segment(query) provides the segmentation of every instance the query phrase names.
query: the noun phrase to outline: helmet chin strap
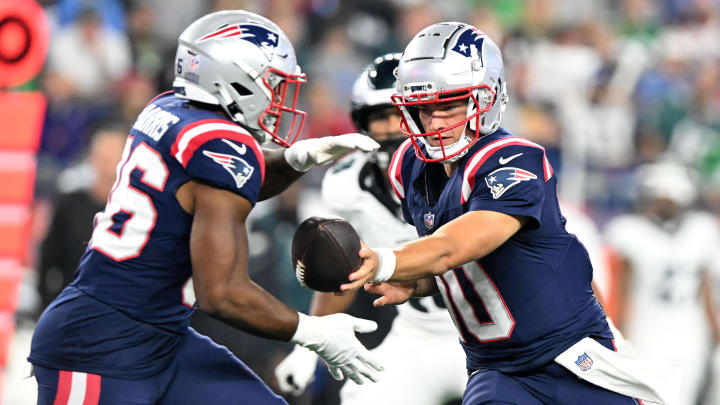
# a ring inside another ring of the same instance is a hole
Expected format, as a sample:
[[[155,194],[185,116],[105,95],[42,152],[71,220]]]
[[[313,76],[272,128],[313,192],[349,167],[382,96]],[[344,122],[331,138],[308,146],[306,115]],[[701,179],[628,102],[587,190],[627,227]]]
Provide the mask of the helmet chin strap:
[[[451,155],[455,153],[459,150],[467,146],[473,140],[463,131],[463,135],[453,144],[444,146],[431,146],[425,137],[421,138],[422,142],[425,144],[428,156],[433,159],[439,159],[445,156]],[[451,163],[456,161],[463,157],[467,153],[469,149],[466,149],[457,155],[442,161],[442,163]],[[463,130],[464,131],[467,127],[467,122]]]

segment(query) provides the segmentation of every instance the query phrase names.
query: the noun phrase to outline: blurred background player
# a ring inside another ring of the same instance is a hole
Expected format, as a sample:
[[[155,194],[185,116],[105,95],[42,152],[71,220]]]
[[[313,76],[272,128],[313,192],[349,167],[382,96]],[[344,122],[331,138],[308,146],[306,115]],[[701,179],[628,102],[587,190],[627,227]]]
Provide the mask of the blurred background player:
[[[718,338],[718,330],[709,271],[715,258],[720,234],[716,223],[710,214],[693,208],[697,193],[691,173],[683,165],[671,160],[662,160],[639,167],[634,178],[638,196],[636,213],[622,215],[609,222],[605,230],[607,241],[621,258],[616,282],[620,290],[617,303],[618,325],[639,354],[664,359],[670,364],[682,368],[683,384],[679,405],[693,405],[698,402],[700,391],[707,378],[712,349]]]
[[[94,215],[103,208],[116,176],[115,169],[122,156],[123,147],[128,134],[119,127],[107,126],[96,131],[91,140],[87,158],[82,164],[68,169],[61,175],[58,187],[60,192],[55,204],[49,229],[40,247],[37,280],[37,288],[41,302],[38,311],[38,316],[60,292],[65,287],[73,280],[74,273],[87,245],[87,241],[92,232]]]
[[[403,221],[400,203],[394,194],[387,173],[391,156],[398,146],[406,139],[400,131],[400,118],[397,110],[390,101],[396,82],[394,71],[398,65],[400,54],[388,54],[377,58],[358,77],[353,87],[351,102],[351,115],[357,130],[370,136],[380,144],[380,149],[370,154],[355,152],[338,161],[325,175],[322,185],[322,197],[328,208],[351,223],[365,243],[375,246],[397,245],[418,238],[415,229]],[[342,405],[363,404],[391,404],[438,405],[460,400],[464,389],[466,377],[463,352],[457,341],[457,334],[440,295],[431,297],[413,298],[407,303],[397,307],[397,316],[388,335],[377,348],[370,350],[376,359],[382,359],[385,368],[381,381],[369,386],[345,384],[339,393]],[[316,373],[317,354],[297,345],[290,355],[277,366],[276,375],[281,391],[300,395]],[[347,311],[356,296],[355,292],[341,296],[315,292],[310,313],[318,316]],[[371,301],[363,300],[364,304],[371,307]],[[388,311],[389,307],[374,311]]]
[[[302,345],[316,351],[328,362],[330,373],[339,380],[346,376],[360,384],[374,378],[380,368],[353,334],[375,330],[375,323],[342,314],[319,317],[306,316],[287,307],[248,278],[248,244],[245,220],[256,202],[277,194],[315,165],[329,162],[355,148],[371,151],[378,145],[368,137],[356,134],[295,142],[306,114],[296,108],[299,89],[305,78],[296,62],[293,47],[281,29],[271,21],[253,13],[237,10],[211,13],[192,23],[179,37],[175,64],[174,92],[164,92],[149,102],[131,129],[105,210],[96,215],[92,237],[73,280],[43,313],[35,329],[29,358],[38,382],[38,404],[168,404],[231,403],[240,399],[253,403],[284,403],[240,360],[187,325],[195,307],[184,305],[182,289],[192,274],[199,309],[248,333]],[[272,141],[288,149],[262,150],[259,145]]]
[[[359,251],[364,263],[340,289],[347,291],[364,286],[366,290],[383,295],[374,302],[378,306],[405,302],[411,297],[441,293],[460,335],[470,375],[462,404],[512,403],[531,404],[637,404],[635,397],[666,402],[673,376],[637,372],[648,367],[640,359],[616,353],[607,319],[591,288],[592,268],[588,254],[578,239],[566,231],[557,196],[557,179],[542,146],[507,132],[500,124],[508,99],[502,54],[490,37],[471,25],[455,22],[432,24],[418,32],[406,47],[398,67],[396,93],[391,100],[402,111],[401,130],[409,137],[394,154],[390,167],[390,177],[394,191],[401,200],[405,220],[413,225],[421,238],[394,248],[364,248]]]

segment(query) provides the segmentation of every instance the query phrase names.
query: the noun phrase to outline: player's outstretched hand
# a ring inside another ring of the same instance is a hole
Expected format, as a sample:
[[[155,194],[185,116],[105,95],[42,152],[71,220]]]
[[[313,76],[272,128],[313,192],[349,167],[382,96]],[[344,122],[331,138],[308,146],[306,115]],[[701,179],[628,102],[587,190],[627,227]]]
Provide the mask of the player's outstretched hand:
[[[310,316],[301,313],[297,329],[291,341],[318,353],[327,364],[330,374],[337,380],[342,380],[345,376],[358,384],[362,384],[368,381],[377,382],[377,373],[383,370],[382,366],[374,360],[368,351],[355,336],[355,332],[366,333],[371,332],[377,329],[377,324],[372,321],[353,317],[349,315],[340,313],[320,317]]]
[[[340,286],[340,291],[344,292],[361,288],[365,284],[373,280],[378,271],[380,261],[377,252],[369,248],[361,240],[361,245],[362,247],[358,254],[363,259],[363,263],[359,269],[349,275],[348,278],[350,282]]]
[[[369,152],[379,148],[379,144],[369,137],[358,133],[347,134],[302,140],[295,143],[284,151],[285,158],[289,165],[299,172],[305,172],[315,165],[323,165],[331,162],[351,151],[358,150]]]
[[[317,363],[318,354],[302,346],[296,345],[293,350],[275,369],[275,375],[281,392],[285,394],[291,394],[295,396],[301,395],[313,378]]]
[[[395,282],[373,283],[365,284],[364,289],[369,293],[381,295],[381,297],[373,301],[373,305],[376,307],[381,307],[387,305],[399,305],[408,301],[413,295],[417,285],[417,281],[412,281],[408,282]]]

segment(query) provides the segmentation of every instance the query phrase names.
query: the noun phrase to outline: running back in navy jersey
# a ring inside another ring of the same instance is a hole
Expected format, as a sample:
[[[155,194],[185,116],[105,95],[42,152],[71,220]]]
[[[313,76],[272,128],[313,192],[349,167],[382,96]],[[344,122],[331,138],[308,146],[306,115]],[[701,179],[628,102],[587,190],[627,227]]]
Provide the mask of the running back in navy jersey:
[[[239,126],[215,113],[189,108],[189,103],[172,95],[165,95],[155,100],[141,113],[130,134],[116,183],[110,195],[106,209],[95,217],[96,225],[89,248],[82,261],[74,285],[91,295],[139,320],[172,328],[188,316],[189,308],[182,305],[181,287],[191,275],[191,270],[188,240],[192,218],[179,206],[175,194],[178,188],[191,179],[237,193],[252,203],[256,202],[264,173],[264,162],[259,146],[252,136]]]
[[[592,269],[587,253],[579,241],[565,230],[556,195],[557,183],[542,147],[500,129],[478,141],[461,161],[457,170],[448,178],[439,164],[425,163],[416,158],[414,148],[408,139],[396,153],[390,168],[390,176],[394,189],[402,201],[405,219],[414,226],[420,236],[431,234],[438,228],[469,211],[488,210],[528,218],[525,226],[497,249],[486,256],[436,277],[436,281],[458,330],[467,355],[468,369],[488,368],[508,372],[528,370],[543,365],[583,337],[592,336],[611,338],[602,309],[594,298],[591,287]]]
[[[164,93],[147,105],[131,129],[105,210],[96,215],[93,235],[72,283],[47,310],[54,325],[43,334],[43,321],[36,330],[30,360],[34,363],[57,369],[77,369],[119,377],[132,378],[150,374],[171,356],[180,336],[184,334],[193,308],[183,304],[182,288],[192,274],[189,246],[192,217],[182,209],[174,195],[179,187],[192,180],[236,193],[254,204],[257,200],[264,176],[264,160],[259,144],[247,131],[218,113],[192,108],[189,102]],[[120,353],[115,359],[102,353]],[[156,353],[138,352],[149,348]],[[108,340],[104,336],[120,336]],[[122,371],[118,364],[128,366]]]

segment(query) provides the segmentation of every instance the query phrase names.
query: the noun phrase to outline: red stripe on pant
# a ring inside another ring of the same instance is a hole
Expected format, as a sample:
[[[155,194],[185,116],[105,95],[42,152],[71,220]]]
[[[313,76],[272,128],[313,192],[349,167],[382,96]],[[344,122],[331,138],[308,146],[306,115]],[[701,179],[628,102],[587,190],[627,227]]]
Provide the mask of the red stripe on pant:
[[[66,405],[69,399],[71,389],[72,379],[72,372],[60,370],[59,373],[57,390],[55,398],[53,405]]]
[[[100,396],[101,384],[101,376],[93,374],[87,374],[86,391],[84,400],[83,405],[98,405]]]
[[[58,383],[55,399],[53,405],[68,405],[72,389],[72,382],[73,372],[69,371],[59,370]],[[88,374],[82,373],[86,377],[85,386],[85,391],[83,394],[83,400],[82,405],[98,405],[100,396],[101,384],[101,376],[93,374]],[[76,395],[74,398],[78,398]]]

